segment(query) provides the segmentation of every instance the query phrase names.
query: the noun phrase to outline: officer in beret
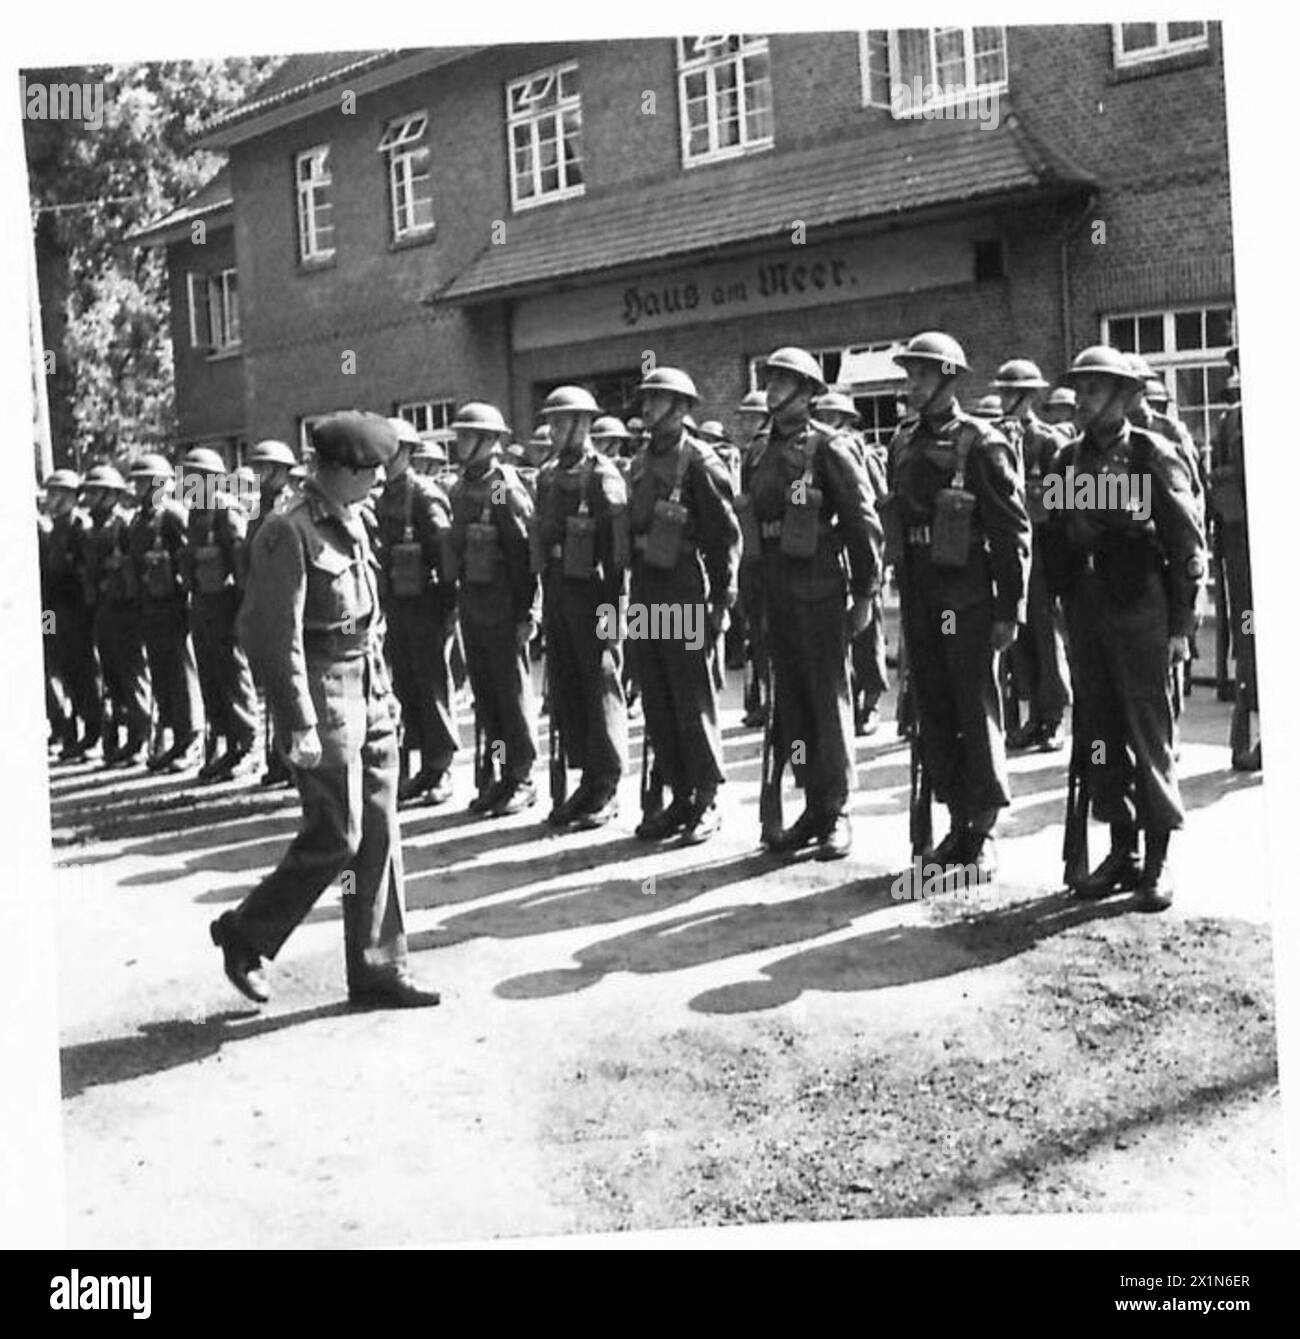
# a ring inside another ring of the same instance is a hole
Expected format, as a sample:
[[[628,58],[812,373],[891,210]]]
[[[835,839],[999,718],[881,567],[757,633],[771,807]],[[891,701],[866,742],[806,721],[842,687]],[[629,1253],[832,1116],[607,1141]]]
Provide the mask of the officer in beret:
[[[348,411],[329,416],[311,429],[318,465],[298,501],[266,518],[255,539],[238,631],[263,683],[280,745],[292,764],[303,807],[300,830],[279,863],[240,904],[211,923],[211,938],[223,951],[225,974],[241,993],[260,1003],[269,998],[265,969],[332,880],[345,874],[342,903],[348,1000],[359,1007],[420,1007],[438,1004],[438,993],[420,988],[408,972],[403,864],[397,813],[398,714],[382,652],[383,622],[374,560],[359,508],[398,444],[391,424],[379,415]]]

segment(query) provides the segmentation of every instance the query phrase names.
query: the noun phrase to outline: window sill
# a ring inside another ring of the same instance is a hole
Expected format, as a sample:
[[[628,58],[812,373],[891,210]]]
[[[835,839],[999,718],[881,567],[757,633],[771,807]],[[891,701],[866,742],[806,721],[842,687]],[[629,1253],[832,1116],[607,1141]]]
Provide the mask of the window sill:
[[[410,232],[399,238],[392,238],[388,245],[389,252],[397,252],[425,245],[436,240],[437,234],[436,224],[426,229]]]
[[[512,212],[517,213],[543,207],[572,199],[580,198],[585,195],[585,185],[575,188],[571,188],[524,200],[512,200]]]
[[[243,354],[242,344],[209,353],[206,361],[210,363],[242,358]]]
[[[774,138],[752,144],[689,158],[683,157],[683,168],[690,169],[723,163],[774,150],[775,146]]]
[[[1212,53],[1208,45],[1197,49],[1155,55],[1137,62],[1114,66],[1109,74],[1108,83],[1114,85],[1209,64],[1212,58]]]
[[[333,268],[336,263],[336,256],[332,253],[328,255],[298,260],[297,271],[300,275],[306,275]]]

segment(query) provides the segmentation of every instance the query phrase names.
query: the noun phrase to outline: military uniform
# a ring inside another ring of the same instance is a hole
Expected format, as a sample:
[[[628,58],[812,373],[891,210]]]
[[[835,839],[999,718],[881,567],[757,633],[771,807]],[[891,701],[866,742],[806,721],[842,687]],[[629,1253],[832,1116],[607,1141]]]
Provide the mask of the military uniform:
[[[242,509],[230,501],[219,501],[215,507],[192,507],[188,527],[189,542],[184,552],[184,571],[190,595],[190,626],[206,719],[211,732],[228,740],[228,760],[240,759],[255,745],[257,732],[256,695],[247,658],[236,637],[235,624],[241,598],[236,576],[243,567],[248,522]]]
[[[849,686],[845,559],[848,567],[847,590],[854,600],[871,599],[879,592],[882,532],[871,485],[852,436],[810,421],[799,433],[783,439],[774,425],[757,435],[744,461],[744,487],[760,541],[765,622],[774,676],[775,747],[780,757],[790,757],[795,742],[802,743],[802,761],[793,763],[794,775],[806,793],[807,813],[827,827],[844,813],[854,784],[853,717]],[[803,499],[815,511],[812,556],[790,556],[793,489],[804,480]]]
[[[475,704],[476,717],[492,758],[503,745],[504,759],[498,792],[529,785],[536,756],[533,696],[526,649],[517,645],[517,627],[527,619],[539,620],[538,582],[530,569],[528,530],[534,506],[515,470],[494,458],[485,464],[466,466],[450,495],[452,514],[448,550],[458,589],[458,602],[467,668]]]
[[[884,615],[883,582],[873,595],[870,619],[866,627],[853,639],[851,652],[852,694],[855,730],[861,734],[873,729],[873,719],[880,699],[888,687],[888,677]],[[854,433],[853,437],[859,448],[859,458],[869,483],[873,498],[883,497],[887,490],[887,449],[868,444],[862,434]]]
[[[92,518],[92,527],[86,532],[84,573],[87,602],[94,607],[94,640],[102,668],[110,733],[105,745],[104,762],[133,761],[148,741],[150,720],[149,697],[141,617],[141,599],[136,574],[127,549],[128,515],[119,504]],[[119,726],[125,728],[125,740],[118,738]]]
[[[450,768],[459,740],[451,693],[451,650],[455,629],[455,587],[443,577],[443,553],[452,515],[448,497],[435,482],[408,469],[386,484],[375,505],[388,651],[396,692],[402,707],[405,749],[419,748],[421,770],[410,786],[414,794],[434,787]]]
[[[78,509],[52,520],[46,541],[43,579],[44,607],[53,614],[52,650],[54,665],[74,716],[62,755],[65,760],[77,760],[100,740],[104,714],[103,692],[95,646],[93,605],[87,601],[87,584],[84,571],[88,517]],[[79,739],[75,738],[76,717],[83,723],[84,732]]]
[[[168,766],[178,761],[198,736],[200,708],[197,673],[187,617],[186,594],[183,575],[187,522],[185,509],[169,499],[156,506],[152,498],[146,498],[129,525],[128,547],[141,597],[141,626],[160,727],[172,731],[172,748],[150,761],[153,766]]]
[[[974,816],[993,814],[1010,803],[996,654],[991,641],[993,622],[1023,623],[1029,575],[1031,534],[1014,449],[987,421],[965,414],[955,402],[941,415],[905,418],[889,447],[889,487],[893,518],[902,542],[898,569],[902,623],[922,756],[934,797],[953,811],[955,833]],[[959,565],[939,565],[931,552],[938,495],[952,486],[964,452],[964,486],[973,496],[970,543]]]
[[[352,1001],[400,1004],[437,1004],[437,995],[416,992],[407,978],[403,865],[396,802],[398,776],[397,707],[382,652],[383,627],[375,562],[358,509],[338,504],[313,477],[293,505],[264,519],[251,554],[247,591],[238,619],[239,636],[259,670],[281,750],[291,756],[295,734],[316,730],[321,750],[319,765],[292,768],[302,801],[302,826],[277,867],[233,910],[214,923],[211,936],[225,950],[227,974],[246,994],[265,999],[248,984],[259,958],[273,958],[331,881],[346,871],[353,877],[342,898],[347,983]],[[327,445],[363,452],[394,447],[391,428],[377,416],[346,414],[316,426],[313,439],[323,459]]]
[[[702,813],[711,804],[725,773],[714,676],[719,652],[708,625],[708,610],[729,610],[735,602],[740,533],[734,512],[729,472],[713,450],[683,430],[675,441],[658,443],[652,439],[636,456],[629,471],[629,525],[633,550],[628,615],[690,608],[703,643],[693,648],[688,643],[684,616],[676,640],[663,635],[637,639],[637,663],[647,738],[653,752],[657,777],[674,792],[674,802],[688,823],[700,815],[685,812],[692,803]],[[664,504],[680,506],[677,521],[665,526]]]
[[[616,462],[599,454],[588,442],[580,450],[557,455],[541,467],[537,480],[537,509],[534,520],[534,566],[542,577],[544,626],[548,667],[549,708],[556,718],[566,766],[581,770],[581,782],[567,809],[575,816],[593,797],[601,808],[615,793],[627,760],[627,722],[617,618],[601,620],[600,605],[619,606],[627,560],[627,491]]]
[[[1071,697],[1061,612],[1057,601],[1049,589],[1042,554],[1042,536],[1047,514],[1042,502],[1044,475],[1051,470],[1056,457],[1071,434],[1069,430],[1050,427],[1030,411],[1025,419],[1003,419],[996,425],[1013,444],[1023,468],[1026,504],[1033,534],[1025,623],[1010,651],[1011,683],[1016,696],[1029,703],[1028,721],[1017,739],[1007,740],[1014,747],[1037,743],[1044,747],[1057,747],[1059,727]]]

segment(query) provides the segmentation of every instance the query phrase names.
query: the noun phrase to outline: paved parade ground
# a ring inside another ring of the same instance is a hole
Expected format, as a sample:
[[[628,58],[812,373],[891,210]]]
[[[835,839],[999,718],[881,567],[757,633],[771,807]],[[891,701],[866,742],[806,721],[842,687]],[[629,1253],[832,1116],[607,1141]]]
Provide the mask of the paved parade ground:
[[[995,886],[905,903],[890,892],[907,859],[907,750],[894,734],[892,692],[877,736],[859,740],[854,853],[847,862],[779,861],[756,846],[761,733],[741,726],[735,673],[722,712],[728,769],[722,834],[706,846],[649,848],[635,840],[637,776],[625,779],[620,820],[607,830],[554,836],[541,822],[547,805],[501,821],[471,816],[468,750],[462,752],[450,805],[403,811],[412,967],[444,994],[437,1010],[349,1013],[344,1000],[339,894],[328,891],[272,968],[273,1002],[258,1012],[226,983],[206,926],[273,865],[296,826],[296,794],[75,766],[52,771],[69,1245],[80,1247],[370,1246],[619,1229],[970,1213],[1275,1209],[1283,1194],[1262,780],[1228,770],[1227,707],[1199,685],[1185,712],[1181,772],[1189,825],[1172,850],[1178,897],[1165,915],[1130,914],[1127,897],[1084,906],[1059,893],[1066,754],[1015,756],[1013,806],[1003,821]],[[1093,825],[1093,860],[1105,852],[1105,830]]]

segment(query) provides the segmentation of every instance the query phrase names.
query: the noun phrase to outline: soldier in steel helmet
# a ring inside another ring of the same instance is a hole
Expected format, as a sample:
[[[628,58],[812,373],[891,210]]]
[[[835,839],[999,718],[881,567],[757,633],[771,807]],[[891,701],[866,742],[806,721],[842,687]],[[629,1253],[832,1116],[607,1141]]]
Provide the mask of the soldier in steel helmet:
[[[517,813],[537,803],[533,771],[536,756],[534,701],[526,654],[541,619],[538,579],[531,570],[528,532],[534,510],[532,500],[517,471],[500,459],[500,447],[511,435],[498,409],[488,403],[470,402],[461,407],[452,425],[461,475],[450,496],[452,515],[448,545],[451,569],[458,584],[458,599],[467,670],[474,697],[477,732],[482,738],[477,795],[470,803],[471,812],[500,816]]]
[[[1214,431],[1209,479],[1209,508],[1219,535],[1228,595],[1227,610],[1231,630],[1230,648],[1235,657],[1234,705],[1230,733],[1231,765],[1235,771],[1258,771],[1262,764],[1261,741],[1251,742],[1251,713],[1259,711],[1253,621],[1253,593],[1251,573],[1241,403],[1231,403]],[[1225,358],[1235,375],[1239,374],[1238,348],[1230,347]]]
[[[550,430],[551,456],[538,472],[534,537],[534,565],[542,580],[549,709],[558,729],[555,741],[565,767],[581,771],[578,789],[562,800],[557,790],[547,822],[556,827],[595,828],[617,815],[617,791],[627,757],[627,716],[622,684],[618,618],[607,615],[620,604],[628,559],[627,488],[619,468],[593,445],[593,424],[599,420],[599,405],[585,388],[562,385],[549,394],[540,412]]]
[[[84,570],[88,600],[95,609],[94,638],[103,672],[108,720],[103,756],[104,766],[130,765],[140,761],[150,734],[149,690],[141,625],[140,592],[127,544],[129,518],[124,503],[128,488],[119,471],[111,465],[94,465],[87,473],[83,487],[91,525],[86,537]]]
[[[997,665],[1024,619],[1029,575],[1031,531],[1015,449],[991,423],[963,412],[955,397],[955,382],[969,368],[961,345],[947,332],[929,331],[914,336],[894,358],[906,373],[909,414],[896,431],[889,450],[891,524],[901,538],[898,572],[903,626],[923,763],[934,797],[949,808],[951,829],[937,847],[922,854],[925,861],[959,868],[979,881],[991,877],[997,866],[993,838],[998,812],[1010,802]]]
[[[1050,426],[1036,412],[1041,395],[1048,385],[1036,363],[1024,357],[1003,362],[992,383],[998,402],[997,426],[1017,450],[1025,481],[1026,506],[1034,533],[1025,623],[1010,651],[1011,688],[1018,698],[1028,702],[1028,716],[1022,727],[1007,734],[1007,748],[1014,750],[1034,748],[1053,753],[1064,747],[1063,717],[1071,697],[1063,634],[1063,621],[1058,601],[1049,591],[1043,566],[1041,536],[1047,513],[1042,504],[1044,480],[1072,431]]]
[[[358,1007],[420,1007],[438,1004],[439,996],[413,981],[407,962],[403,865],[396,802],[398,768],[397,709],[382,652],[383,622],[373,557],[359,508],[396,445],[392,426],[381,416],[348,411],[323,418],[310,429],[318,466],[296,503],[265,518],[250,556],[247,590],[239,615],[239,635],[259,670],[280,744],[292,764],[303,808],[300,829],[279,863],[238,906],[211,923],[211,938],[222,950],[226,976],[243,994],[259,1003],[270,997],[265,968],[335,877],[343,876],[342,908],[348,997]]]
[[[212,782],[228,781],[254,767],[257,726],[256,694],[247,658],[234,633],[240,598],[239,577],[243,570],[248,517],[227,491],[225,463],[214,449],[199,447],[190,449],[182,460],[180,493],[189,509],[188,544],[185,553],[185,576],[190,595],[190,625],[207,723],[216,750],[198,771],[200,780]]]
[[[742,548],[738,580],[737,620],[745,630],[744,724],[750,728],[764,726],[770,706],[766,699],[769,671],[768,644],[762,592],[762,557],[756,534],[742,535]],[[765,392],[753,389],[744,396],[735,411],[736,431],[734,437],[741,455],[736,490],[738,517],[743,506],[745,463],[755,441],[767,422],[768,414]]]
[[[385,467],[385,484],[375,503],[377,555],[380,564],[382,600],[387,624],[387,647],[396,693],[402,707],[404,762],[414,748],[420,755],[419,771],[402,779],[398,800],[440,804],[451,798],[450,770],[459,739],[452,698],[450,657],[455,628],[455,588],[443,568],[451,517],[450,499],[434,480],[417,475],[411,467],[414,452],[423,444],[415,427],[403,418],[391,419],[398,447]]]
[[[1080,351],[1067,376],[1077,395],[1076,420],[1082,433],[1061,451],[1043,500],[1051,503],[1054,483],[1073,479],[1073,488],[1060,487],[1062,506],[1048,506],[1048,571],[1063,600],[1075,697],[1073,720],[1077,766],[1084,768],[1092,814],[1110,825],[1111,850],[1094,871],[1067,871],[1076,896],[1089,900],[1135,889],[1142,910],[1163,910],[1174,895],[1167,865],[1170,834],[1185,821],[1175,769],[1175,711],[1170,672],[1187,659],[1205,561],[1203,533],[1188,464],[1171,441],[1135,426],[1125,415],[1142,378],[1123,354],[1102,345]],[[1144,860],[1138,858],[1138,829],[1145,834]]]
[[[761,551],[762,580],[774,682],[773,719],[769,727],[776,758],[789,761],[805,795],[805,809],[790,827],[775,831],[766,826],[761,837],[772,851],[790,853],[815,842],[819,859],[838,859],[850,853],[852,836],[847,810],[854,783],[852,710],[848,664],[850,644],[870,623],[882,574],[882,534],[873,488],[854,438],[811,419],[813,400],[827,391],[818,362],[806,350],[786,346],[773,352],[763,363],[769,424],[755,439],[741,468],[747,536]]]
[[[50,526],[46,540],[43,579],[45,606],[53,615],[52,649],[54,662],[71,710],[59,761],[79,762],[100,740],[104,712],[103,693],[94,641],[94,607],[87,602],[84,569],[89,518],[77,505],[82,482],[75,470],[58,469],[44,481]]]
[[[199,766],[201,704],[195,660],[190,637],[183,570],[187,536],[187,513],[173,498],[175,471],[165,456],[148,452],[137,459],[130,471],[139,506],[129,525],[127,544],[141,596],[141,629],[157,711],[159,731],[170,731],[170,747],[153,750],[146,764],[153,771],[181,772]]]
[[[644,376],[637,390],[648,441],[634,460],[628,476],[632,566],[628,611],[630,637],[633,617],[644,618],[643,631],[654,631],[650,619],[658,618],[657,634],[637,637],[637,664],[643,698],[647,745],[653,752],[656,776],[673,792],[670,804],[659,810],[643,796],[647,809],[635,833],[640,840],[660,841],[677,834],[684,845],[704,842],[718,829],[717,788],[725,778],[717,705],[720,647],[735,600],[739,537],[728,471],[710,447],[691,435],[684,422],[699,396],[691,377],[680,369],[659,366]]]
[[[632,439],[632,433],[619,417],[612,415],[601,415],[592,423],[590,435],[593,446],[604,457],[614,462],[620,473],[625,475],[626,469],[624,450],[626,446]]]
[[[1065,439],[1074,434],[1073,416],[1076,402],[1075,392],[1068,386],[1059,385],[1052,388],[1044,400],[1040,412],[1041,419],[1050,426],[1060,428]]]

